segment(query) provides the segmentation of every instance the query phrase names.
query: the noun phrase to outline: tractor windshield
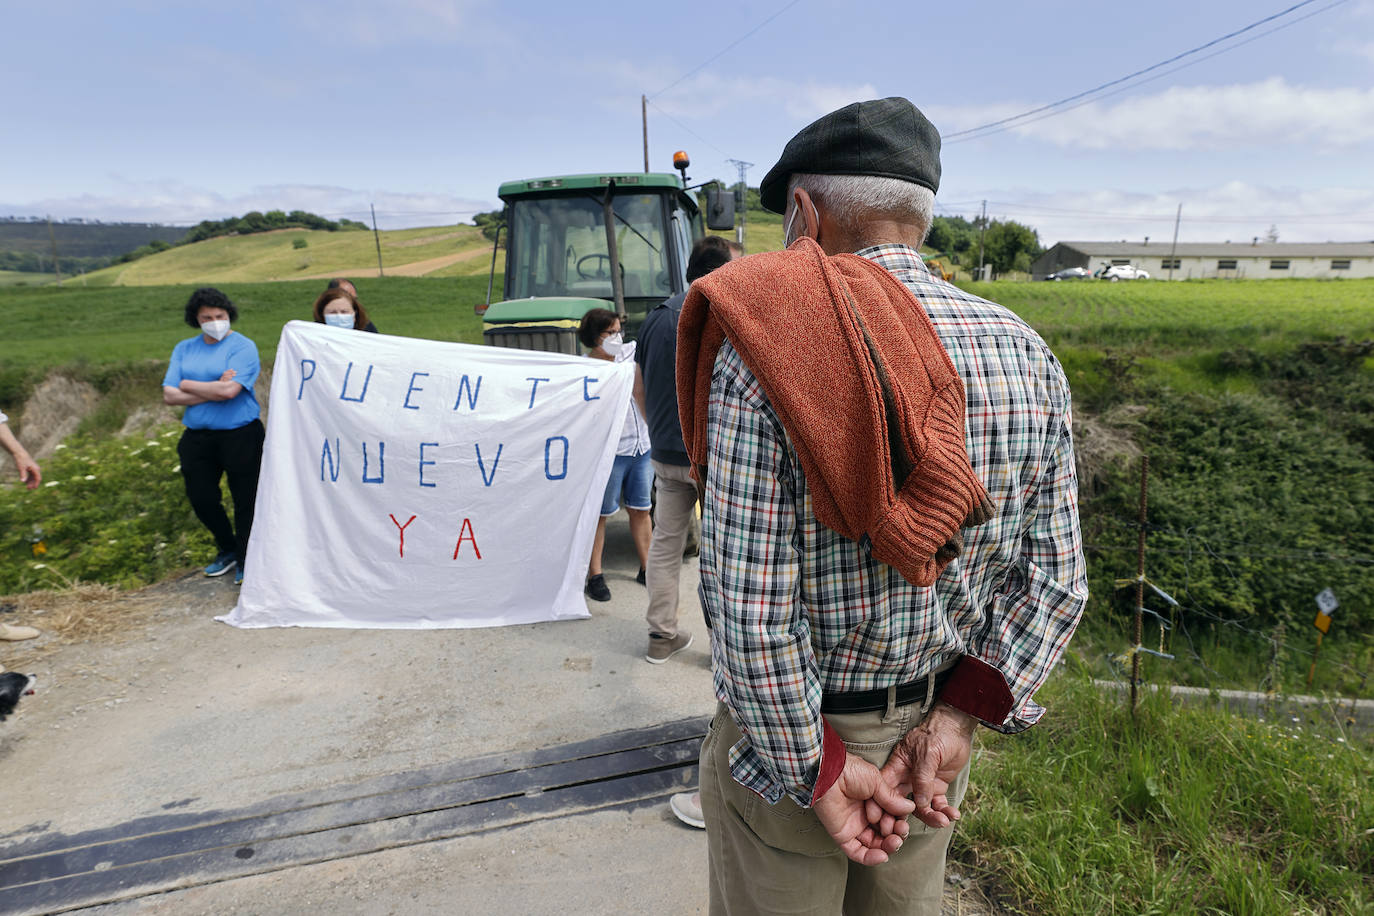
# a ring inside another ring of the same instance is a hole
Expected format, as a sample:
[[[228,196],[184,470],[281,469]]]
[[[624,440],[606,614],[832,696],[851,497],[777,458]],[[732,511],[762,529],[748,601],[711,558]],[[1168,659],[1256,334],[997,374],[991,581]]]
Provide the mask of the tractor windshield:
[[[507,256],[511,258],[507,298],[570,296],[612,299],[613,295],[603,209],[599,196],[587,195],[516,199],[512,205]],[[672,295],[669,260],[665,240],[665,209],[662,195],[638,193],[617,194],[613,199],[614,223],[625,298],[665,298]]]

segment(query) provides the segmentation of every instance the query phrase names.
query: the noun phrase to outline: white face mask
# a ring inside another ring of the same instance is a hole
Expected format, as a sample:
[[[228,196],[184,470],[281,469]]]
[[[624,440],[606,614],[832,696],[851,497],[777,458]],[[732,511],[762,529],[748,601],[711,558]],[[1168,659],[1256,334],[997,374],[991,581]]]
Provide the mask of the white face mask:
[[[784,248],[789,247],[796,239],[791,234],[792,225],[799,211],[799,207],[793,206],[792,212],[789,216],[784,229]],[[811,205],[817,224],[819,224],[819,213],[812,202]]]
[[[611,335],[601,342],[601,348],[608,354],[613,357],[618,356],[623,348],[623,338],[622,333],[618,332]]]
[[[222,340],[230,331],[230,321],[226,320],[213,320],[200,323],[200,328],[202,332],[217,341]]]
[[[327,313],[323,315],[325,323],[329,326],[350,329],[355,328],[356,315],[345,313]]]

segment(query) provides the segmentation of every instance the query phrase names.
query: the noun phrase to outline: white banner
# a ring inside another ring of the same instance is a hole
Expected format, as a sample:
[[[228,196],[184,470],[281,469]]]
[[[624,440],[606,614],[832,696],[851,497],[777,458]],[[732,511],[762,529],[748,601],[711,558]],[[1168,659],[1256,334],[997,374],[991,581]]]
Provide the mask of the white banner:
[[[585,357],[379,335],[293,320],[283,329],[274,364],[264,457],[243,584],[237,606],[220,620],[238,627],[299,626],[385,628],[481,627],[588,617],[583,588],[598,515],[633,383],[633,365],[590,360]]]

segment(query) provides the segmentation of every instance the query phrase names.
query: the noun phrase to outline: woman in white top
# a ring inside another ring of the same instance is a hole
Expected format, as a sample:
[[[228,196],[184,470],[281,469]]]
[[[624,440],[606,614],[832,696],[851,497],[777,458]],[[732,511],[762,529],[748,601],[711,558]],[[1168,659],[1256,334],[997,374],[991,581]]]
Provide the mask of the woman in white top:
[[[639,561],[638,583],[645,584],[645,566],[652,535],[650,512],[653,476],[647,423],[638,402],[642,400],[642,382],[637,372],[634,391],[621,432],[615,460],[603,499],[585,589],[587,596],[597,601],[608,601],[612,595],[603,577],[601,565],[607,519],[618,511],[623,496]],[[608,309],[593,309],[584,314],[577,335],[591,358],[619,362],[633,359],[634,344],[623,344],[620,319]]]

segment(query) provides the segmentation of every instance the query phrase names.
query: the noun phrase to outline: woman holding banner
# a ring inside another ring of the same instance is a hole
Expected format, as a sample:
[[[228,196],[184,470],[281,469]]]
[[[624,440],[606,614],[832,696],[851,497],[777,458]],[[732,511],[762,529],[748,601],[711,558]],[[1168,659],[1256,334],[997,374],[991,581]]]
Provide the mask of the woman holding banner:
[[[237,309],[224,293],[214,288],[201,288],[192,293],[185,307],[185,323],[201,332],[175,346],[163,382],[165,404],[186,407],[183,417],[185,429],[177,448],[190,507],[216,540],[218,555],[204,570],[205,576],[221,576],[237,566],[235,584],[242,584],[247,544],[251,530],[265,433],[253,388],[261,366],[254,342],[230,329],[238,316]],[[232,525],[221,500],[220,479],[227,475],[235,517]]]
[[[647,423],[639,406],[643,399],[643,381],[637,370],[634,390],[621,432],[615,460],[604,496],[596,532],[585,590],[588,597],[602,602],[610,600],[611,594],[602,574],[602,557],[607,519],[618,511],[623,497],[639,562],[638,582],[645,585],[645,567],[652,534],[650,513],[653,476]],[[620,362],[633,359],[634,345],[623,342],[619,317],[613,311],[597,308],[587,312],[580,323],[578,337],[591,358]]]

